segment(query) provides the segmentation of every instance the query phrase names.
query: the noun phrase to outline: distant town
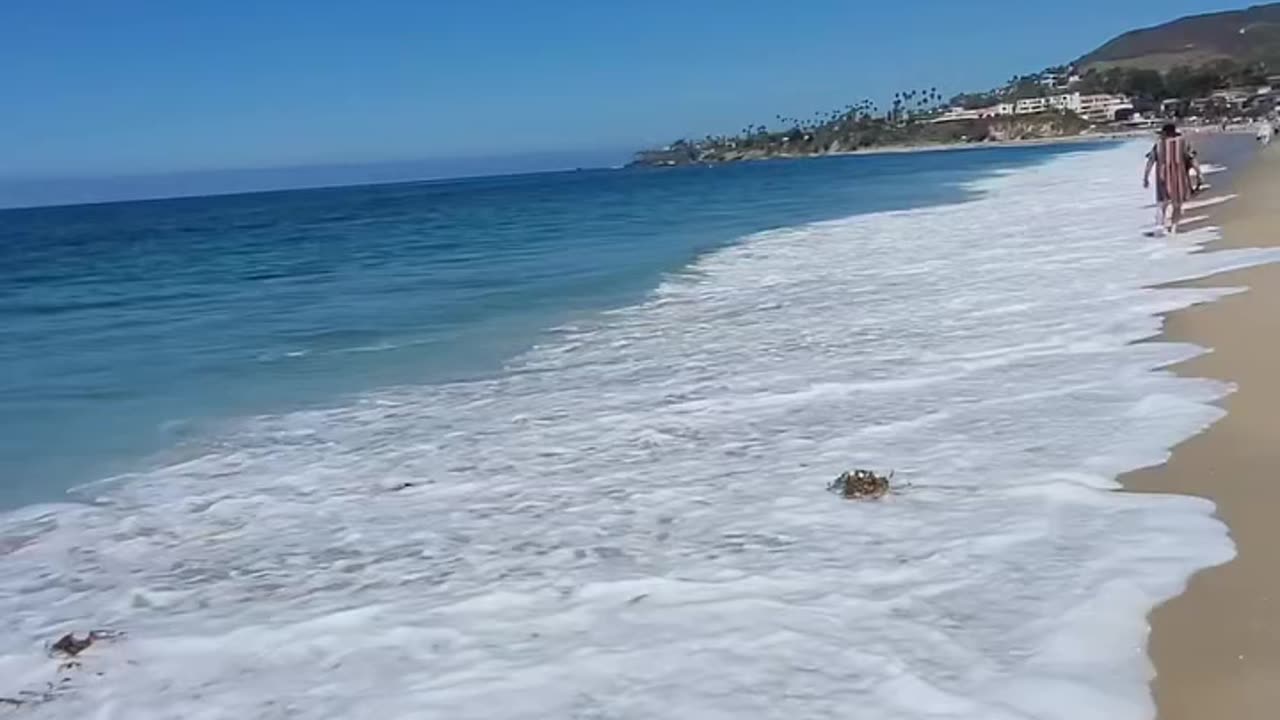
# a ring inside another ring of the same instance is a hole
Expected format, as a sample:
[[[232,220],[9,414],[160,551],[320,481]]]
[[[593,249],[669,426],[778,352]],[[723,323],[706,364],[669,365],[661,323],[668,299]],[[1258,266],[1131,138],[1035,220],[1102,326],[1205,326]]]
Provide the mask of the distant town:
[[[1004,86],[991,91],[958,95],[945,101],[935,88],[896,92],[890,106],[883,108],[868,100],[803,119],[776,116],[772,123],[747,126],[737,134],[678,140],[664,147],[638,152],[634,165],[651,166],[710,164],[777,157],[803,157],[902,147],[1047,139],[1095,133],[1110,133],[1152,126],[1174,117],[1190,124],[1246,121],[1273,115],[1280,100],[1280,74],[1268,74],[1266,65],[1222,59],[1193,67],[1180,65],[1163,72],[1148,68],[1119,66],[1079,68],[1065,65],[1010,79]]]
[[[1227,116],[1239,118],[1260,117],[1274,112],[1280,95],[1280,74],[1268,76],[1263,68],[1241,68],[1227,60],[1196,70],[1184,68],[1167,76],[1152,70],[1116,70],[1100,72],[1101,77],[1080,74],[1074,68],[1050,69],[1036,75],[1013,80],[1000,95],[956,97],[958,104],[934,111],[930,121],[940,123],[999,117],[1039,114],[1052,111],[1071,112],[1090,123],[1116,123],[1136,125],[1173,118],[1196,120],[1203,118],[1214,120]],[[1132,94],[1089,91],[1107,84],[1127,87]],[[972,106],[975,99],[1002,100],[978,107]],[[1210,88],[1219,84],[1233,85],[1226,88]],[[1172,96],[1181,89],[1185,97]]]

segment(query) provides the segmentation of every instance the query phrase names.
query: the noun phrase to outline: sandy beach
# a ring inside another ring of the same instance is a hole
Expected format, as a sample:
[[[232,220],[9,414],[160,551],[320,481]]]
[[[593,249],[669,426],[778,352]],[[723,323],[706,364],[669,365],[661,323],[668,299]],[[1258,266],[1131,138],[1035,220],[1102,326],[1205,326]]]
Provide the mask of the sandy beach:
[[[1162,340],[1193,342],[1213,350],[1174,369],[1180,374],[1226,380],[1238,389],[1219,403],[1228,413],[1221,421],[1176,448],[1167,464],[1133,473],[1122,479],[1129,490],[1197,495],[1215,501],[1219,516],[1229,527],[1239,555],[1231,562],[1195,575],[1186,592],[1153,612],[1150,651],[1158,674],[1153,683],[1160,720],[1259,719],[1280,717],[1280,602],[1280,573],[1276,573],[1274,555],[1280,532],[1273,515],[1280,501],[1280,372],[1280,265],[1272,264],[1206,278],[1194,285],[1248,287],[1250,291],[1169,314]],[[1240,196],[1214,212],[1212,221],[1222,228],[1223,236],[1211,249],[1276,245],[1280,238],[1280,148],[1267,148],[1230,185]]]

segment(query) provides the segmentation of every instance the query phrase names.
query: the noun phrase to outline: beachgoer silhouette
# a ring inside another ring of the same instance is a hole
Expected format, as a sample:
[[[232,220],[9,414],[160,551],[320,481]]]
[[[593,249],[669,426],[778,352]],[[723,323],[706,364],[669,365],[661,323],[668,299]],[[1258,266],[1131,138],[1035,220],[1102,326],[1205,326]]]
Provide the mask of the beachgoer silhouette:
[[[1143,181],[1144,187],[1150,187],[1151,170],[1156,169],[1156,197],[1159,207],[1158,222],[1167,232],[1176,233],[1183,213],[1183,206],[1191,197],[1193,190],[1190,176],[1193,171],[1199,184],[1203,177],[1195,154],[1186,138],[1180,134],[1172,122],[1162,127],[1155,144],[1148,154]]]

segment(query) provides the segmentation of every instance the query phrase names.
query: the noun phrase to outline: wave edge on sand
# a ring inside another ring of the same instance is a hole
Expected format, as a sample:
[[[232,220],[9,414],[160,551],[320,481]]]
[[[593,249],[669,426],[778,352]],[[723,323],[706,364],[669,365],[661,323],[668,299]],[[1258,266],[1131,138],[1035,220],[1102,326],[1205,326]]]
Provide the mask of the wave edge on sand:
[[[1170,447],[1217,420],[1225,383],[1179,376],[1162,369],[1187,356],[1187,346],[1136,342],[1160,331],[1159,313],[1218,298],[1215,289],[1151,289],[1162,283],[1280,259],[1280,250],[1195,253],[1218,233],[1197,229],[1175,242],[1142,236],[1145,196],[1132,180],[1144,148],[1124,144],[1061,155],[1041,165],[976,182],[979,198],[961,204],[868,215],[763,233],[699,259],[693,273],[670,277],[650,298],[526,355],[499,379],[377,392],[345,406],[258,418],[181,462],[111,484],[89,504],[31,509],[0,519],[0,612],[13,629],[0,638],[0,696],[43,686],[54,674],[41,643],[69,625],[126,631],[128,636],[91,656],[64,696],[31,708],[33,717],[61,716],[105,706],[131,718],[195,716],[212,707],[231,716],[411,717],[427,709],[442,717],[828,717],[858,711],[880,717],[1135,719],[1151,715],[1145,614],[1197,570],[1230,559],[1233,546],[1205,499],[1113,493],[1117,474],[1163,461]],[[876,504],[847,504],[823,490],[830,478],[853,466],[893,468],[911,487]]]

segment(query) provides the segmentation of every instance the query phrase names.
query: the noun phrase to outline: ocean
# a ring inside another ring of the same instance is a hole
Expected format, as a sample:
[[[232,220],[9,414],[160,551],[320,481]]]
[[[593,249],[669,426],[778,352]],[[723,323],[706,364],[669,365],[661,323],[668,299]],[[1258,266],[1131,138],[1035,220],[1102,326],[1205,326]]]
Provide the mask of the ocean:
[[[659,171],[595,171],[0,212],[0,325],[6,335],[0,362],[0,424],[9,429],[0,440],[0,507],[54,498],[69,487],[145,465],[150,455],[215,432],[220,420],[304,407],[370,389],[408,383],[434,383],[490,375],[557,327],[641,300],[669,274],[683,271],[701,255],[760,231],[860,213],[964,200],[963,182],[986,171],[1030,165],[1050,151],[1018,150],[921,159],[908,156]]]
[[[1162,461],[1171,446],[1215,420],[1225,385],[1163,370],[1198,348],[1140,341],[1159,331],[1159,314],[1231,291],[1152,287],[1277,258],[1264,250],[1196,253],[1217,231],[1149,238],[1150,200],[1136,182],[1146,148],[1140,143],[1101,143],[755,163],[715,168],[597,171],[0,212],[0,543],[0,697],[22,698],[24,717],[150,717],[733,718],[970,718],[1150,718],[1145,613],[1200,568],[1231,558],[1233,546],[1203,499],[1113,493],[1118,473]],[[895,492],[877,503],[850,503],[825,490],[843,469],[894,470]],[[124,633],[94,646],[78,668],[59,669],[43,647],[67,631]]]

